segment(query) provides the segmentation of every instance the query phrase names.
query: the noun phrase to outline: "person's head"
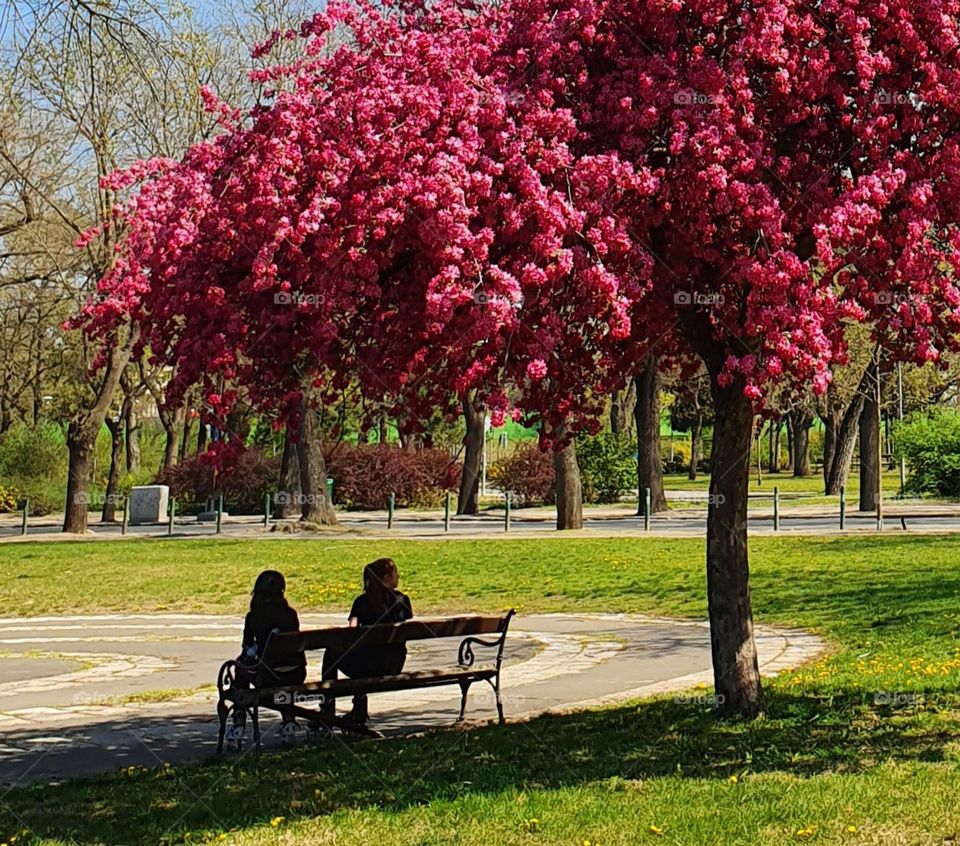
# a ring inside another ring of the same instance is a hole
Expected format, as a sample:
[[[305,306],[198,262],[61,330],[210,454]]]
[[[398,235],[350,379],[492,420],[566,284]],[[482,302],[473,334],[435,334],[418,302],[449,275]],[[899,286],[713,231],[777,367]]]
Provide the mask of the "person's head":
[[[363,583],[364,591],[378,609],[387,610],[393,603],[395,599],[394,594],[399,584],[399,573],[395,562],[389,558],[380,558],[366,565],[363,572]]]
[[[284,596],[285,588],[285,579],[280,572],[273,570],[265,570],[258,575],[252,592],[251,605],[251,610],[257,607],[273,604],[282,604],[286,601]]]

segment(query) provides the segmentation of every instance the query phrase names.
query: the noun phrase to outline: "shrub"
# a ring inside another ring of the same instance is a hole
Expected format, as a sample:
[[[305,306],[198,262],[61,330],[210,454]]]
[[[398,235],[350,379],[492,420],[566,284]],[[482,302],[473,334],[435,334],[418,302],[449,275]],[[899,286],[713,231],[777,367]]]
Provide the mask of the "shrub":
[[[960,498],[960,415],[945,409],[937,409],[931,412],[914,415],[907,421],[896,427],[896,440],[898,453],[906,459],[911,471],[906,487],[909,492],[916,494],[930,493],[939,496],[953,498]]]
[[[488,475],[492,483],[502,490],[511,494],[511,502],[519,507],[554,503],[555,499],[555,480],[553,466],[553,457],[551,452],[541,450],[537,443],[521,445],[507,457],[491,466]]]
[[[242,452],[233,466],[222,471],[217,480],[213,468],[200,456],[194,455],[157,476],[155,483],[169,485],[171,496],[177,498],[179,511],[202,508],[208,498],[222,489],[225,510],[232,513],[245,514],[258,513],[262,511],[266,494],[275,492],[279,470],[279,459],[265,456],[261,450],[253,448]]]
[[[16,423],[0,437],[0,476],[5,478],[62,479],[65,483],[67,451],[64,437],[60,428],[52,424],[44,424],[31,428],[21,423]]]
[[[17,488],[0,484],[0,513],[11,513],[18,510],[22,507],[22,496]]]
[[[585,502],[606,503],[618,502],[622,493],[636,489],[637,476],[636,447],[632,438],[605,433],[592,436],[584,436],[577,439],[576,448],[581,477],[583,498]]]
[[[460,465],[452,461],[448,453],[440,449],[425,449],[411,451],[385,444],[357,445],[342,443],[330,449],[327,454],[328,473],[334,480],[334,502],[352,508],[380,509],[385,507],[389,494],[394,492],[397,506],[436,507],[442,502],[446,491],[458,489],[460,477]]]

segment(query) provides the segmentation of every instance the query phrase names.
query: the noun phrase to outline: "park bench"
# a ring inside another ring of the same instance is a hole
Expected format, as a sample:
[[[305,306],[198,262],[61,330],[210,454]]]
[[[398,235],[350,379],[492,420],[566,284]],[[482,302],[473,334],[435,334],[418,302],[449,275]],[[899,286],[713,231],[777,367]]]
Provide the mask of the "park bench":
[[[245,710],[252,724],[255,747],[260,750],[259,709],[287,710],[297,717],[305,719],[312,728],[324,730],[339,728],[372,736],[380,735],[346,720],[324,714],[318,706],[328,700],[352,695],[459,685],[461,692],[461,706],[458,721],[464,720],[469,687],[476,682],[487,682],[493,689],[500,723],[505,722],[499,685],[504,645],[510,621],[515,612],[511,610],[504,616],[478,616],[432,619],[417,619],[401,623],[354,627],[339,627],[289,633],[272,633],[257,664],[245,666],[253,681],[249,688],[235,686],[238,663],[232,659],[221,666],[217,682],[219,727],[218,752],[222,752],[228,718],[234,710]],[[280,666],[292,656],[331,648],[341,652],[357,647],[366,648],[442,638],[460,638],[456,668],[404,672],[397,675],[369,678],[306,681],[298,685],[270,686],[269,666]],[[495,657],[489,666],[475,666],[474,647],[496,649]]]

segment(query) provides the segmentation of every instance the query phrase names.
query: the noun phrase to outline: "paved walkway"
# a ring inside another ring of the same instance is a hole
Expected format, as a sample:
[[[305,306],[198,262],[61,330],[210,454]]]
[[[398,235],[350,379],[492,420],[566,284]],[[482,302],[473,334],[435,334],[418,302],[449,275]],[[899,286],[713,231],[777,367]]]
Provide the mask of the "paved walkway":
[[[212,687],[220,663],[236,653],[240,629],[237,618],[180,614],[136,615],[0,619],[0,785],[53,781],[134,765],[151,766],[200,758],[216,751],[215,692]],[[503,683],[507,720],[601,704],[711,683],[709,638],[706,623],[673,621],[633,615],[559,614],[516,618],[508,637]],[[442,689],[381,694],[371,697],[372,724],[389,735],[453,725],[459,709],[459,689]],[[823,644],[809,633],[758,627],[757,637],[763,673],[769,675],[812,658]],[[450,666],[455,663],[457,640],[411,644],[407,669]],[[483,722],[496,716],[491,690],[477,684],[471,689],[467,719]],[[303,627],[331,626],[342,619],[332,615],[303,615]],[[277,720],[268,717],[264,724],[267,746],[277,745]],[[691,700],[690,707],[707,707]]]

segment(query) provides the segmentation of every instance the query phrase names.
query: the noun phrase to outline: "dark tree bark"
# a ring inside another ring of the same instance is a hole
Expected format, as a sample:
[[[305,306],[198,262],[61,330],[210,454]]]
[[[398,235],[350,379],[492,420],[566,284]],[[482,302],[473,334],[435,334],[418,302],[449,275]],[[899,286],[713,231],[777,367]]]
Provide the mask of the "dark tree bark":
[[[202,416],[201,416],[198,427],[197,440],[197,455],[200,455],[204,453],[206,449],[208,437],[208,425],[203,420]]]
[[[837,431],[840,424],[840,417],[839,412],[833,410],[824,413],[821,417],[824,427],[823,450],[824,454],[822,472],[824,480],[825,490],[829,480],[830,471],[836,451],[837,437]]]
[[[789,412],[793,425],[793,439],[794,453],[792,463],[794,477],[802,477],[809,476],[811,472],[809,450],[810,429],[814,421],[813,413],[800,409]]]
[[[698,406],[696,417],[691,432],[691,456],[688,477],[691,480],[696,480],[698,472],[698,464],[702,447],[701,441],[703,424],[703,415]]]
[[[871,363],[867,370],[868,381],[859,422],[860,493],[859,498],[859,511],[875,511],[877,504],[878,481],[880,473],[879,458],[879,440],[880,436],[879,409],[876,397],[876,388],[877,368],[875,363]]]
[[[778,417],[770,423],[769,432],[770,445],[768,466],[769,464],[769,473],[774,474],[780,472],[780,435],[783,423],[782,418]]]
[[[794,460],[794,444],[793,423],[789,412],[785,417],[787,444],[787,465],[784,470],[792,471]]]
[[[557,530],[579,529],[583,528],[582,494],[580,473],[576,455],[575,442],[571,441],[564,449],[554,452],[553,457],[556,490]]]
[[[178,461],[182,462],[187,457],[189,448],[189,444],[193,420],[188,408],[183,414],[182,425],[182,434],[179,445],[178,456]]]
[[[461,401],[466,427],[465,454],[457,507],[457,514],[478,514],[478,498],[483,456],[485,412],[483,407],[477,403],[475,390],[462,395]]]
[[[747,508],[754,415],[751,402],[743,395],[744,385],[741,378],[735,378],[728,387],[720,387],[715,380],[722,365],[718,360],[711,369],[715,419],[707,534],[707,576],[712,655],[718,708],[722,713],[755,716],[763,711],[764,703],[754,636],[750,595],[747,538]]]
[[[177,465],[179,453],[179,441],[182,421],[184,413],[183,408],[160,411],[160,418],[165,434],[165,446],[164,455],[160,469],[161,472],[168,470]]]
[[[82,533],[87,530],[87,506],[90,475],[90,459],[95,447],[96,439],[108,412],[136,338],[132,332],[131,337],[124,343],[114,345],[107,362],[103,377],[94,400],[90,407],[70,420],[67,433],[68,463],[68,479],[63,532]]]
[[[612,395],[610,420],[611,432],[617,436],[626,434],[630,427],[630,423],[635,412],[636,398],[636,384],[632,380],[626,388],[616,391]]]
[[[124,458],[124,423],[126,415],[126,397],[125,402],[116,420],[108,417],[104,420],[111,434],[111,456],[106,491],[101,516],[101,522],[114,522],[116,518],[116,503],[118,496],[120,473]]]
[[[638,514],[643,516],[645,505],[645,489],[650,488],[651,513],[667,511],[667,503],[664,491],[660,436],[660,409],[659,398],[660,382],[657,356],[649,355],[646,360],[642,371],[635,376],[636,402],[634,413],[636,423],[638,486],[639,503]]]
[[[128,473],[136,473],[140,468],[141,459],[140,436],[140,424],[136,409],[136,401],[141,390],[130,376],[128,369],[121,378],[120,384],[124,394],[124,406],[125,410],[123,422],[125,430],[125,457],[126,469]]]
[[[844,413],[837,431],[833,449],[832,460],[825,491],[827,495],[839,495],[841,485],[845,485],[850,468],[856,444],[858,425],[870,379],[869,366],[865,371],[851,402]]]
[[[301,520],[324,525],[337,525],[337,519],[333,506],[327,495],[327,475],[316,411],[310,408],[302,409],[297,447],[302,495]]]
[[[379,421],[378,438],[380,444],[386,444],[388,437],[388,428],[386,416],[382,416]]]
[[[274,503],[274,519],[290,519],[301,515],[301,492],[299,460],[297,446],[294,440],[289,429],[285,431],[277,496]]]

